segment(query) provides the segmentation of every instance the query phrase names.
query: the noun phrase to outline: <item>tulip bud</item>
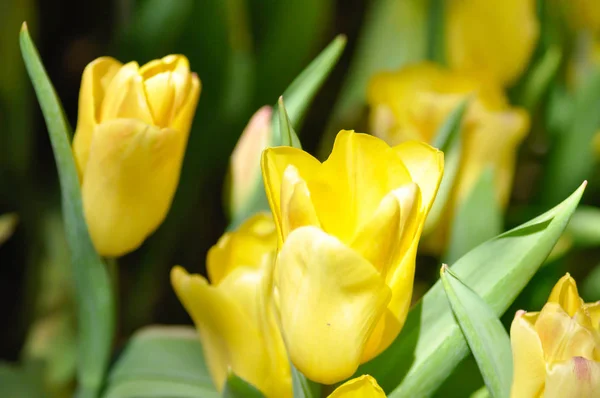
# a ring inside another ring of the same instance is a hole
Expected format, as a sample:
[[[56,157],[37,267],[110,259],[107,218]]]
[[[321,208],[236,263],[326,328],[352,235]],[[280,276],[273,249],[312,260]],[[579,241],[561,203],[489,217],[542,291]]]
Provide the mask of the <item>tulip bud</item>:
[[[511,394],[513,398],[555,397],[568,398],[587,398],[597,397],[600,390],[600,302],[585,304],[578,294],[576,283],[567,273],[556,285],[541,312],[532,312],[518,311],[511,326],[511,338],[514,366],[514,374]]]
[[[515,82],[527,67],[539,36],[539,22],[537,21],[535,0],[504,0],[491,10],[489,3],[479,0],[459,0],[445,2],[448,6],[446,17],[446,51],[449,64],[452,69],[482,78],[500,86],[508,86]]]
[[[267,148],[262,154],[262,168],[267,196],[277,225],[280,250],[274,273],[274,286],[281,322],[281,329],[292,363],[308,378],[321,383],[332,384],[352,376],[360,364],[370,360],[388,347],[400,332],[406,318],[411,300],[416,251],[424,221],[435,197],[443,170],[443,154],[424,143],[406,142],[392,148],[376,137],[342,130],[337,136],[331,155],[323,164],[301,149],[286,147]]]
[[[373,377],[368,375],[365,375],[349,380],[334,390],[334,392],[327,398],[385,398],[386,396],[384,392]]]
[[[174,267],[171,273],[171,281],[177,295],[196,325],[202,344],[209,371],[217,390],[222,391],[229,369],[257,388],[268,398],[292,398],[291,376],[289,362],[276,320],[271,298],[272,276],[272,265],[277,245],[276,230],[270,215],[258,214],[247,220],[237,231],[225,234],[210,250],[207,257],[207,270],[211,283],[199,275],[189,275],[182,267]]]
[[[140,68],[135,61],[124,65],[109,57],[98,58],[85,68],[80,91],[78,123],[73,142],[73,149],[81,184],[84,212],[90,235],[97,251],[104,256],[120,256],[137,248],[162,223],[168,211],[179,180],[180,171],[190,129],[200,91],[200,82],[196,74],[190,72],[188,61],[184,56],[170,55],[159,60],[152,61]]]
[[[271,124],[272,108],[269,106],[262,106],[252,117],[239,139],[230,159],[229,204],[229,208],[232,219],[236,219],[243,214],[252,201],[257,189],[263,190],[262,178],[260,166],[260,159],[262,151],[269,145],[271,138]]]

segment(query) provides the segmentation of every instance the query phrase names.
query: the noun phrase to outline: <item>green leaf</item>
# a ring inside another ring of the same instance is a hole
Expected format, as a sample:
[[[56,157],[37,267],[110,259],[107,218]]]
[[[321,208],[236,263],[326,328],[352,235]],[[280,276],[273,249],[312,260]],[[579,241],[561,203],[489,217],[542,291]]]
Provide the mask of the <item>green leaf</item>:
[[[359,368],[357,375],[369,374],[374,377],[391,398],[429,396],[436,390],[457,365],[468,353],[468,346],[451,312],[440,281],[439,280],[410,312],[401,332],[389,348],[375,359]],[[547,256],[565,228],[583,193],[585,183],[578,190],[556,207],[526,223],[485,242],[464,256],[451,267],[452,271],[478,294],[490,307],[497,316],[503,314],[532,277]]]
[[[319,146],[318,157],[325,160],[331,151],[335,138],[340,128],[359,125],[363,112],[368,84],[373,75],[380,71],[397,69],[408,63],[423,60],[427,57],[428,41],[427,35],[430,0],[374,0],[369,3],[354,54],[346,78],[328,122],[324,135]]]
[[[79,342],[78,369],[79,397],[95,397],[101,387],[110,356],[114,327],[114,299],[109,274],[103,262],[96,252],[89,236],[83,213],[79,180],[69,140],[70,129],[64,117],[64,113],[59,99],[50,81],[24,23],[20,35],[20,45],[25,65],[33,85],[46,122],[58,171],[62,197],[63,216],[73,270],[78,308]]]
[[[600,208],[589,206],[580,206],[575,212],[567,228],[565,233],[571,240],[574,245],[578,247],[591,247],[600,246]]]
[[[280,97],[278,103],[278,110],[279,124],[281,141],[280,146],[288,146],[302,149],[300,141],[296,133],[293,128],[286,109],[283,101],[283,97]]]
[[[220,396],[214,387],[204,360],[202,348],[197,333],[193,327],[183,326],[151,326],[143,329],[134,334],[121,355],[111,370],[109,375],[106,389],[105,398],[128,398],[165,397],[177,398],[190,397],[216,398]]]
[[[250,384],[232,372],[230,372],[226,381],[222,396],[224,398],[260,398],[265,397],[260,391]]]
[[[493,168],[486,168],[467,196],[458,206],[456,213],[452,220],[450,239],[445,259],[449,263],[453,263],[473,248],[502,232],[503,217],[502,210],[497,202]]]
[[[478,390],[474,392],[474,393],[470,395],[470,398],[489,398],[490,396],[490,394],[486,386],[483,386]]]
[[[433,229],[437,227],[440,219],[446,210],[461,163],[461,138],[462,120],[468,105],[470,101],[470,97],[464,100],[454,109],[437,130],[433,145],[444,152],[444,174],[433,205],[426,220],[424,228],[424,235],[430,233]]]
[[[290,361],[290,365],[292,374],[293,398],[317,398],[321,397],[321,385],[310,380],[305,377],[301,372],[296,369],[294,365]]]
[[[535,109],[544,95],[548,90],[551,84],[559,70],[562,59],[562,52],[560,48],[556,47],[552,47],[546,51],[541,59],[534,65],[525,82],[519,100],[519,104],[523,106],[531,112]]]
[[[300,126],[311,102],[319,89],[337,62],[346,44],[346,36],[339,35],[314,59],[290,85],[282,95],[285,99],[287,112],[294,127],[298,129]],[[282,142],[281,134],[278,121],[279,117],[277,109],[273,115],[272,129],[273,127],[272,138],[274,143]]]
[[[14,365],[4,362],[0,362],[0,397],[7,397],[32,398],[43,398],[47,396],[44,392],[43,369],[43,365],[39,362],[28,364],[18,365]]]
[[[470,288],[466,285],[444,264],[441,269],[441,281],[453,313],[476,360],[487,387],[494,398],[509,397],[513,371],[510,339],[504,327],[492,309]]]

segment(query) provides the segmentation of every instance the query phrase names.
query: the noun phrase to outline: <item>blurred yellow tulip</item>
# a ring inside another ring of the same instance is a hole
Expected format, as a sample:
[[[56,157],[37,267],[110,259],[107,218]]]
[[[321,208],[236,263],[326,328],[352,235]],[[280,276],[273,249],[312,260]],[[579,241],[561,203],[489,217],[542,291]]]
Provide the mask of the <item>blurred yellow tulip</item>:
[[[494,172],[497,202],[502,206],[506,206],[510,195],[517,151],[529,128],[529,116],[523,109],[511,108],[501,89],[464,75],[452,72],[431,63],[422,63],[409,66],[394,72],[385,72],[375,75],[370,82],[367,95],[370,108],[370,128],[373,133],[392,145],[415,139],[432,143],[439,128],[450,114],[463,100],[471,95],[471,102],[463,120],[463,128],[461,134],[461,161],[451,196],[438,220],[427,220],[434,234],[428,237],[427,245],[429,250],[438,253],[444,249],[448,238],[449,225],[454,207],[468,195],[484,171],[490,166]]]
[[[124,65],[114,59],[107,57],[98,58],[85,68],[80,91],[78,121],[73,143],[73,150],[80,177],[84,212],[91,238],[98,252],[105,256],[120,256],[135,249],[162,223],[168,211],[179,180],[179,175],[191,125],[200,92],[200,82],[196,74],[190,72],[188,61],[184,56],[170,55],[159,60],[152,61],[140,68],[135,61]]]
[[[181,266],[174,267],[171,272],[171,281],[177,295],[196,325],[213,382],[220,392],[223,388],[229,370],[255,386],[268,397],[292,397],[291,377],[288,357],[276,321],[271,299],[272,267],[276,249],[276,230],[270,215],[258,214],[246,221],[236,232],[226,233],[210,250],[207,257],[207,270],[211,283],[199,275],[189,275]]]
[[[278,230],[279,252],[274,275],[275,298],[281,321],[282,334],[292,361],[297,368],[310,379],[327,384],[338,382],[352,376],[359,365],[381,353],[397,336],[405,320],[411,300],[416,251],[424,221],[435,197],[443,171],[443,153],[423,143],[409,141],[392,148],[376,137],[342,130],[337,136],[331,155],[323,164],[299,148],[283,147],[268,148],[263,152],[262,167],[266,191]]]
[[[539,24],[536,14],[536,0],[505,0],[493,5],[488,2],[479,0],[447,0],[446,25],[446,53],[449,64],[452,69],[485,79],[501,86],[507,86],[515,82],[527,67],[539,36]]]
[[[365,375],[349,380],[339,387],[335,389],[333,393],[328,396],[328,398],[385,398],[386,395],[374,378],[368,375]]]
[[[514,365],[514,373],[511,397],[516,398],[589,398],[598,397],[600,393],[600,302],[585,304],[579,296],[576,284],[572,277],[567,273],[555,286],[547,302],[541,312],[532,312],[518,311],[511,325],[511,337]]]
[[[230,160],[229,203],[229,209],[233,219],[244,213],[247,206],[252,204],[251,200],[256,188],[263,190],[262,178],[260,166],[260,160],[262,152],[271,142],[271,124],[272,108],[269,106],[262,106],[252,117],[241,135],[231,156]]]
[[[594,33],[600,33],[600,5],[597,0],[562,0],[561,3],[566,9],[568,17],[574,28],[588,30]]]

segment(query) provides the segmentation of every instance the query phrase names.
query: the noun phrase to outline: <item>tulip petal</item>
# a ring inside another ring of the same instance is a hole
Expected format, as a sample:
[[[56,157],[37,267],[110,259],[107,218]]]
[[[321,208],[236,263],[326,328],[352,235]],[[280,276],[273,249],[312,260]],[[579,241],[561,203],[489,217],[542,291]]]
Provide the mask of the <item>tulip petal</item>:
[[[512,323],[510,331],[511,343],[513,355],[513,382],[511,392],[511,397],[515,398],[520,397],[539,397],[543,391],[546,374],[542,345],[533,325],[536,319],[537,313],[527,313],[524,311],[518,311]]]
[[[597,302],[584,304],[583,308],[586,311],[590,318],[593,328],[600,332],[600,301]]]
[[[174,130],[157,128],[132,119],[121,119],[105,122],[97,126],[90,149],[89,158],[82,183],[82,195],[85,215],[91,237],[99,253],[106,256],[118,256],[135,249],[156,229],[166,216],[178,182],[184,147],[183,137]]]
[[[390,297],[390,291],[375,268],[366,260],[332,236],[315,227],[308,226],[296,229],[288,237],[280,252],[275,273],[275,283],[279,293],[279,303],[282,332],[291,359],[295,366],[311,380],[327,384],[332,384],[351,376],[359,365],[365,343],[383,312]]]
[[[274,319],[268,319],[265,312],[268,308],[263,301],[264,274],[260,271],[238,268],[226,277],[220,285],[211,287],[201,275],[189,275],[182,267],[174,267],[171,272],[171,281],[178,297],[194,321],[199,333],[208,367],[216,387],[221,392],[230,368],[237,375],[254,385],[268,396],[291,397],[291,376],[287,357]]]
[[[374,378],[368,375],[365,375],[349,380],[334,390],[334,392],[327,397],[329,398],[385,398],[386,395],[381,387],[379,386]]]
[[[281,188],[281,209],[283,239],[285,240],[288,234],[295,229],[304,226],[315,226],[320,227],[320,223],[311,200],[311,196],[306,183],[300,176],[298,171],[293,165],[289,165],[284,172]]]
[[[191,73],[190,87],[188,95],[185,99],[183,104],[178,113],[173,120],[171,124],[171,128],[178,131],[183,134],[187,143],[187,139],[195,114],[196,106],[198,102],[201,90],[201,82],[196,73]]]
[[[283,243],[283,235],[281,214],[282,210],[281,201],[281,196],[283,176],[285,171],[289,165],[293,165],[299,172],[301,178],[306,181],[306,178],[319,172],[321,164],[318,160],[300,149],[289,147],[276,147],[265,149],[262,154],[261,163],[262,170],[266,193],[279,232],[280,242]]]
[[[80,89],[77,124],[76,132],[73,139],[73,149],[80,177],[87,163],[94,129],[99,120],[101,104],[106,94],[106,90],[115,75],[123,64],[110,57],[101,57],[88,64],[84,70]]]
[[[244,222],[237,231],[233,232],[225,233],[213,247],[208,251],[206,262],[207,271],[212,284],[218,284],[230,273],[235,269],[239,267],[248,267],[257,269],[263,266],[266,255],[267,259],[273,255],[277,248],[277,235],[272,216],[267,213],[258,213]]]
[[[544,398],[597,398],[600,390],[600,362],[595,361],[579,357],[574,357],[569,360],[551,365],[548,370]]]
[[[558,281],[554,287],[549,297],[548,302],[558,303],[569,316],[573,317],[583,305],[583,300],[580,298],[575,280],[568,273]]]

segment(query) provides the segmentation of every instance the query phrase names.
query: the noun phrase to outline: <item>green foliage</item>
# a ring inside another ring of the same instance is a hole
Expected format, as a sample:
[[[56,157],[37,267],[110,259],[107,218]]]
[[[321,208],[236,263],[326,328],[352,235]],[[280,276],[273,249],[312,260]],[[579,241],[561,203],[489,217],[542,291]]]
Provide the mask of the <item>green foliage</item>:
[[[263,398],[264,396],[259,390],[236,375],[232,372],[230,372],[227,378],[224,388],[222,396],[224,398]]]

